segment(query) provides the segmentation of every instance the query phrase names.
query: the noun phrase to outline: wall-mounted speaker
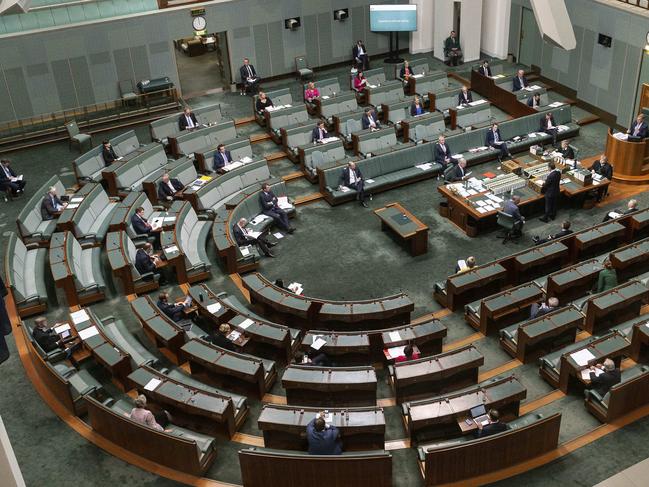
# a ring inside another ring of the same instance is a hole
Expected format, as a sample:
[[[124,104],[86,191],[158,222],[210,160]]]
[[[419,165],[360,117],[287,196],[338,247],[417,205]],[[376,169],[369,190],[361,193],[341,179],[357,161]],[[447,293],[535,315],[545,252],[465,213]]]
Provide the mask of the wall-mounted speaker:
[[[284,24],[286,29],[294,30],[298,29],[301,25],[300,17],[295,17],[293,18],[285,19]]]
[[[609,36],[600,33],[598,36],[598,43],[603,46],[606,47],[610,48],[612,44],[612,38]]]
[[[346,20],[349,16],[349,12],[348,8],[343,8],[345,9],[338,9],[333,11],[333,17],[335,21],[342,21]]]

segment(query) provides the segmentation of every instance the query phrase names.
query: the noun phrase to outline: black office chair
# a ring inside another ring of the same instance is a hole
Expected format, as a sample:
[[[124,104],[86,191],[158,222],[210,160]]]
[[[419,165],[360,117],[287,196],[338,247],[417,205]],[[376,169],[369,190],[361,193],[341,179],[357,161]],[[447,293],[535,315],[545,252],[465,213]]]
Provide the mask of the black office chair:
[[[499,211],[497,215],[497,225],[506,230],[506,234],[497,237],[503,239],[503,245],[508,241],[514,241],[516,244],[522,235],[522,232],[517,228],[512,215]]]

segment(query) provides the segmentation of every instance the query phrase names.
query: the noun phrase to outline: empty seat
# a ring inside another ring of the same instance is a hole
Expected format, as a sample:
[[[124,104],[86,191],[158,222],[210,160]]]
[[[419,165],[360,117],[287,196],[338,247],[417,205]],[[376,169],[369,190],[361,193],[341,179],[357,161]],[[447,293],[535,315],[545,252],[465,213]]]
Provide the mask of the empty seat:
[[[27,316],[42,312],[47,308],[47,289],[45,281],[45,270],[47,249],[39,248],[37,244],[33,244],[28,248],[13,232],[9,235],[5,258],[5,273],[6,283],[11,291],[20,316]]]

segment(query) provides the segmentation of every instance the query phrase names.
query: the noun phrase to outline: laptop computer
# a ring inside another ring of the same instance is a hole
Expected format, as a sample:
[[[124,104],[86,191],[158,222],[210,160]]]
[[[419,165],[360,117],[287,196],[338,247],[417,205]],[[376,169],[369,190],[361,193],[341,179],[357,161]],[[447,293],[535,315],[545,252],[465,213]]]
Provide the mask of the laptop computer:
[[[470,409],[469,413],[471,417],[475,422],[477,424],[482,424],[486,421],[489,422],[489,417],[486,408],[484,404],[479,405],[474,407]]]

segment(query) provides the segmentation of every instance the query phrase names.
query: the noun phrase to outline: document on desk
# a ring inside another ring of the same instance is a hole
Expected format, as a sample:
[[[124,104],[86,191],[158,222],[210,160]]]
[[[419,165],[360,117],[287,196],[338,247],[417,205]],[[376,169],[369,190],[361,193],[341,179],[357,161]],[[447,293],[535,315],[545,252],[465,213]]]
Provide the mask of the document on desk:
[[[235,342],[241,338],[241,333],[238,331],[234,330],[226,337],[233,342]]]
[[[569,356],[576,362],[578,366],[582,367],[587,365],[587,364],[596,357],[587,349],[583,349],[573,353]]]
[[[423,77],[425,75],[423,74],[419,73],[421,74],[415,74],[411,76],[416,79],[419,78]]]
[[[74,209],[79,207],[79,203],[71,203],[73,204],[68,204],[66,208],[70,209]]]
[[[85,322],[89,320],[89,316],[86,310],[85,309],[81,309],[81,310],[71,313],[70,316],[74,324],[77,325],[81,323]]]
[[[260,214],[258,215],[249,222],[253,225],[257,225],[264,221],[265,219],[272,218],[268,216],[263,214]]]
[[[311,345],[311,349],[312,348],[316,350],[319,350],[327,343],[326,340],[319,336],[317,336]]]
[[[374,183],[376,181],[373,179],[367,179],[364,181],[368,184]]]
[[[482,104],[487,103],[487,100],[483,99],[481,99],[469,103],[470,106],[476,106]]]
[[[162,382],[161,380],[156,378],[152,378],[144,387],[145,390],[150,391],[154,391]]]
[[[563,102],[556,101],[558,102],[554,102],[550,104],[549,103],[549,107],[555,108],[558,107],[565,105],[564,104]]]
[[[503,201],[503,199],[493,194],[488,194],[485,196],[491,200],[497,203],[502,203]]]
[[[482,206],[483,207],[478,207],[476,208],[478,212],[482,214],[487,213],[487,211],[486,207]]]
[[[70,325],[66,323],[55,327],[54,328],[55,333],[60,335],[62,333],[65,331],[70,330]]]
[[[70,200],[71,203],[80,203],[85,198],[81,197],[72,197]]]
[[[387,349],[388,358],[391,359],[395,359],[399,357],[404,355],[405,344],[404,346],[394,347]]]
[[[255,239],[257,239],[261,234],[261,232],[249,230],[247,231],[247,235]]]
[[[289,203],[288,198],[287,196],[281,196],[279,197],[278,198],[278,206],[282,209],[292,209],[293,205]]]
[[[603,374],[604,371],[598,368],[595,368],[595,370],[591,370],[588,368],[581,370],[581,378],[585,381],[589,381],[591,372],[595,374],[596,378],[597,377],[602,374]]]
[[[282,233],[278,232],[274,233],[273,232],[273,236],[278,239],[280,239],[284,238],[284,235]]]
[[[221,310],[222,306],[220,303],[216,302],[209,305],[206,308],[209,313],[214,314]]]
[[[163,218],[163,221],[166,223],[174,222],[176,219],[176,217],[174,216],[168,216]]]
[[[240,251],[242,255],[242,256],[246,257],[246,256],[250,255],[250,246],[246,246],[244,247],[240,247]]]
[[[400,341],[401,339],[400,333],[397,331],[391,331],[393,332],[389,332],[389,336],[390,340],[396,342],[396,341]]]
[[[180,251],[176,245],[172,245],[167,247],[163,250],[167,253],[176,253]]]
[[[322,97],[320,97],[324,100],[326,100],[330,98],[328,95],[322,95]]]
[[[241,328],[245,330],[246,329],[251,326],[255,322],[251,319],[248,318],[246,319],[238,325]]]
[[[90,327],[80,331],[79,333],[79,337],[84,341],[94,336],[99,334],[98,328],[94,325]]]
[[[450,158],[457,159],[461,159],[463,156],[463,154],[454,154],[450,156],[452,157]]]

